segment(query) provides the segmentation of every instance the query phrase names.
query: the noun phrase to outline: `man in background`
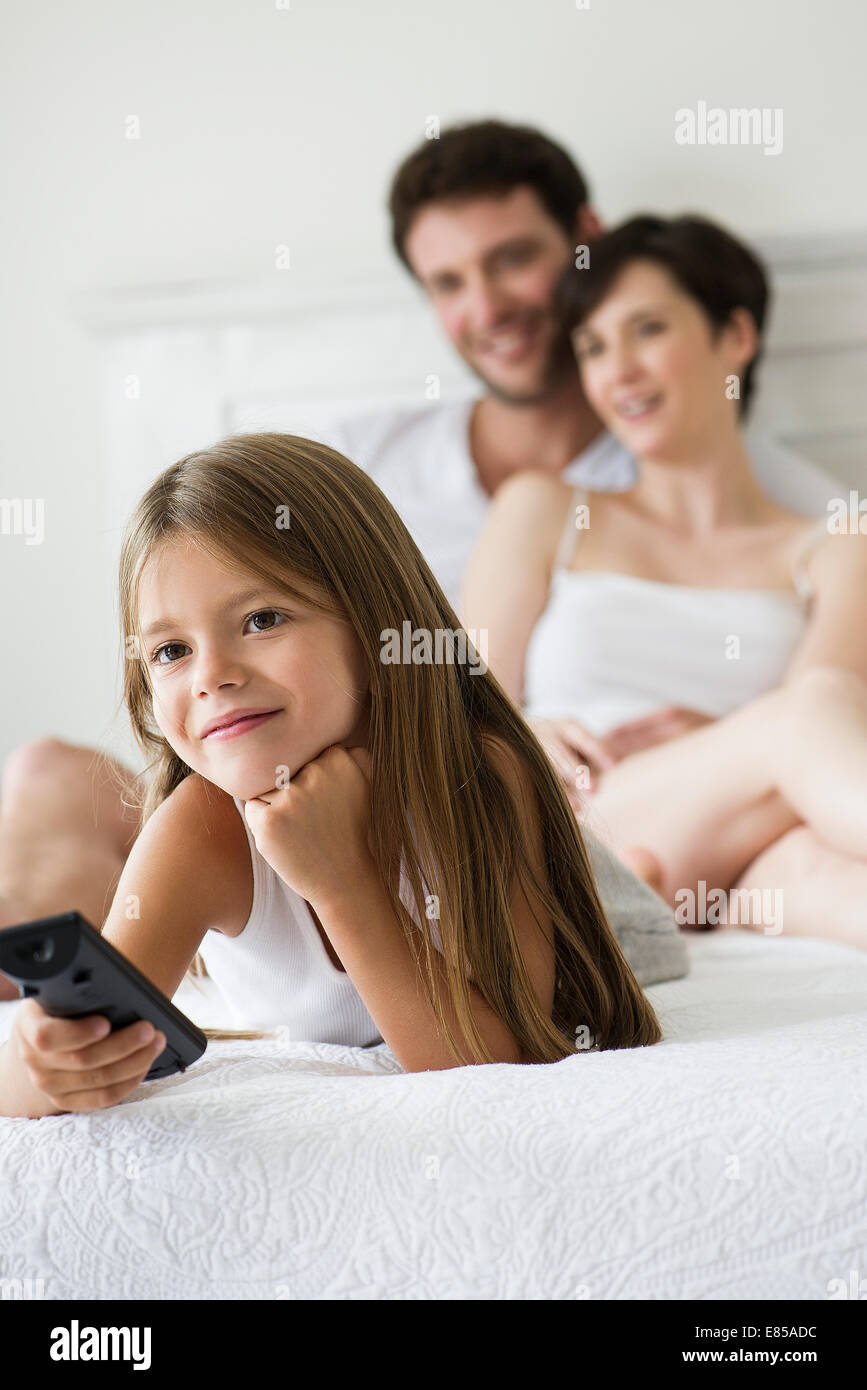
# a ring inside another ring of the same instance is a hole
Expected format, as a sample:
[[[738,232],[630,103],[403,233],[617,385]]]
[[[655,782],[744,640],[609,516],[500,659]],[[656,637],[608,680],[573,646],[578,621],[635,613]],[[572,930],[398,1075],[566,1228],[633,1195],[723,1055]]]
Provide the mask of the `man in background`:
[[[595,489],[625,489],[637,481],[636,463],[593,413],[583,394],[569,339],[557,326],[551,306],[555,287],[566,265],[604,230],[583,174],[565,149],[535,129],[491,120],[443,129],[438,139],[426,140],[403,161],[393,179],[388,200],[395,253],[424,290],[446,336],[484,388],[475,399],[377,412],[335,421],[320,432],[323,439],[365,468],[394,503],[459,615],[463,570],[480,532],[489,501],[505,478],[523,469],[537,469]],[[840,495],[840,484],[808,461],[749,430],[750,454],[760,481],[774,500],[804,515],[824,515],[828,498]]]

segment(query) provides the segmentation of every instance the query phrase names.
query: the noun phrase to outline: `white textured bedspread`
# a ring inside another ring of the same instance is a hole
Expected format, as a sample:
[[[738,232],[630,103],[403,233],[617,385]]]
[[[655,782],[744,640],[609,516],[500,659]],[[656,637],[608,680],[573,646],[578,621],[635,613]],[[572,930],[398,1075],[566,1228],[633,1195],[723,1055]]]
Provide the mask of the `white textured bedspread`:
[[[867,954],[841,946],[729,930],[689,936],[690,976],[649,988],[666,1040],[653,1048],[582,1055],[550,1066],[487,1066],[407,1076],[384,1045],[368,1050],[280,1041],[215,1042],[187,1074],[143,1085],[123,1104],[98,1114],[0,1121],[0,1276],[43,1281],[45,1298],[150,1299],[252,1298],[819,1299],[867,1273]],[[209,1022],[205,1007],[186,983],[175,1001],[201,1023]],[[14,1003],[0,1005],[0,1037],[8,1035]]]

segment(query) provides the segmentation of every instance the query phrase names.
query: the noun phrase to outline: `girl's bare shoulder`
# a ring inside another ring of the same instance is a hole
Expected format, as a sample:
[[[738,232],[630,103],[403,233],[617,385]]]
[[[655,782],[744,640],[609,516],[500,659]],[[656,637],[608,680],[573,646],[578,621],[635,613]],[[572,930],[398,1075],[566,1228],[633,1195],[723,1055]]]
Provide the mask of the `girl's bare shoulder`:
[[[239,935],[248,919],[252,904],[253,885],[252,868],[246,831],[233,797],[197,773],[191,773],[175,789],[155,814],[172,805],[171,832],[189,847],[189,887],[198,899],[208,903],[210,925],[226,935]]]
[[[553,923],[535,888],[523,871],[519,871],[511,893],[513,920],[522,955],[541,1008],[551,1017],[555,993],[555,959]],[[485,756],[503,780],[512,796],[533,874],[542,883],[548,878],[542,842],[539,809],[531,775],[517,751],[498,735],[486,731],[482,736]]]
[[[204,779],[191,774],[158,806],[143,827],[124,866],[102,935],[171,999],[207,931],[212,928],[233,935],[244,929],[252,901],[252,868],[243,825],[233,825],[230,814],[240,820],[232,799]]]
[[[485,729],[481,736],[485,758],[504,781],[514,801],[516,812],[532,851],[540,848],[538,804],[531,774],[520,754],[501,735]]]

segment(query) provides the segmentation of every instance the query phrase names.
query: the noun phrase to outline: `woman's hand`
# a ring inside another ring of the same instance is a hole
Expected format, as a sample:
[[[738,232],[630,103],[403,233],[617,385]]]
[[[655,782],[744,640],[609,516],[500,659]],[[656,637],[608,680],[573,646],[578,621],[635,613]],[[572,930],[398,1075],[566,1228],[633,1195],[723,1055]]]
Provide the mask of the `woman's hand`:
[[[581,811],[581,792],[596,792],[602,774],[624,758],[643,749],[682,735],[713,721],[711,717],[681,707],[666,707],[639,719],[624,723],[608,731],[604,736],[592,734],[577,721],[570,719],[533,719],[527,720],[561,777],[570,803],[575,811]]]
[[[346,749],[335,744],[303,766],[286,785],[244,802],[244,813],[259,852],[285,882],[312,906],[326,905],[345,894],[376,870],[369,843],[370,787],[370,756],[365,748]]]
[[[21,1002],[16,1012],[9,1043],[12,1054],[25,1069],[32,1086],[56,1108],[55,1113],[85,1112],[108,1107],[122,1100],[140,1085],[156,1058],[165,1050],[166,1038],[151,1025],[141,1020],[111,1033],[109,1021],[102,1015],[65,1019],[48,1015],[36,999],[27,998]]]
[[[606,739],[592,734],[577,721],[570,719],[529,719],[528,723],[560,775],[571,805],[575,811],[581,810],[581,791],[595,791],[601,773],[614,765],[616,758],[608,749]]]
[[[678,707],[665,707],[641,718],[620,725],[608,731],[606,738],[606,746],[616,761],[633,753],[680,736],[714,721],[713,717],[689,709]]]

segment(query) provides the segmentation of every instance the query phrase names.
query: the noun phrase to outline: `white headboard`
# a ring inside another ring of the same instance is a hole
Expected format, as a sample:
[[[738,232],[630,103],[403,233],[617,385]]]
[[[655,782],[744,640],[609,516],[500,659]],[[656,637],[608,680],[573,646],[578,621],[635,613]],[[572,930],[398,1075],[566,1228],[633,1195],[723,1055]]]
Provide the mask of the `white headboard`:
[[[370,283],[311,283],[294,270],[274,271],[266,280],[216,284],[190,283],[120,289],[78,298],[73,313],[99,338],[104,425],[106,530],[116,535],[137,497],[158,472],[182,454],[234,430],[274,428],[313,434],[322,418],[397,403],[424,404],[438,387],[443,398],[474,392],[475,383],[442,336],[421,292],[400,272]],[[867,236],[771,238],[756,242],[773,273],[774,303],[753,422],[815,460],[851,486],[867,485]]]

